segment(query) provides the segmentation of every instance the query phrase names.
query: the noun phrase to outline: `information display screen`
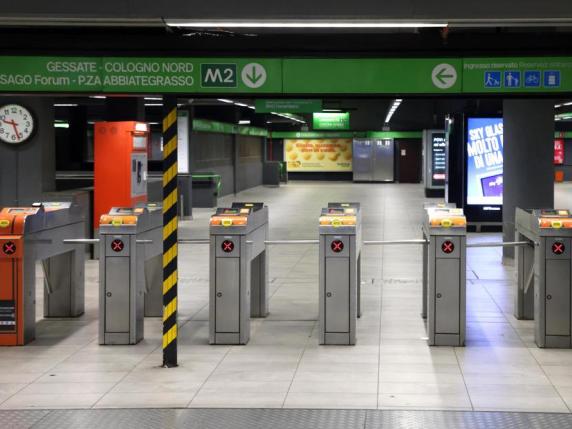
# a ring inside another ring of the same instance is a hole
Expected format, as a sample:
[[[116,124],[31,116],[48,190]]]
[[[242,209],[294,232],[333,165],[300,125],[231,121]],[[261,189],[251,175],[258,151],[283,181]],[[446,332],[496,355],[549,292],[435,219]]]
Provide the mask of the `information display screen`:
[[[502,205],[503,187],[503,118],[468,118],[466,133],[466,168],[467,176],[466,185],[467,205]]]
[[[446,146],[445,133],[433,133],[431,136],[431,162],[432,167],[431,182],[432,186],[445,186],[446,168]]]

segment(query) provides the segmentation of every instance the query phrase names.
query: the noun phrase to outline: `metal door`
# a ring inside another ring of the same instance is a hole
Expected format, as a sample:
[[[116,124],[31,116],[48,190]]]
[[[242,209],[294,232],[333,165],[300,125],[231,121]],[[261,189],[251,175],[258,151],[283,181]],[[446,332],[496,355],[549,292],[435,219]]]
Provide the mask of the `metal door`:
[[[460,288],[459,280],[460,272],[460,260],[456,258],[436,258],[435,281],[435,334],[459,334]]]
[[[114,333],[129,332],[130,302],[130,276],[129,257],[106,257],[105,276],[105,329],[106,333]]]
[[[350,278],[349,269],[349,258],[334,258],[326,258],[326,276],[325,299],[325,329],[326,333],[344,333],[349,332],[349,282]]]
[[[376,140],[374,144],[374,152],[373,181],[394,181],[394,139],[384,139],[382,140]]]
[[[352,166],[353,170],[353,181],[369,181],[373,180],[371,168],[372,168],[372,144],[371,140],[353,139],[353,162]]]
[[[216,308],[215,325],[216,333],[239,333],[240,304],[239,299],[240,273],[239,266],[240,258],[234,257],[218,257],[216,263],[216,295],[215,302]]]
[[[553,260],[546,260],[546,295],[545,299],[546,305],[546,335],[561,336],[570,336],[570,259]]]

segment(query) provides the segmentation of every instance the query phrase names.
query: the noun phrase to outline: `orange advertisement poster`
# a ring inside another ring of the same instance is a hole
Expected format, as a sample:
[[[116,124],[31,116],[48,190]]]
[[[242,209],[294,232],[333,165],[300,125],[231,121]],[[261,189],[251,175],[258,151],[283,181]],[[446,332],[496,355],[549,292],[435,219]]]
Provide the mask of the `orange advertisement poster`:
[[[352,172],[352,139],[286,139],[284,142],[284,158],[287,162],[287,168],[289,172]]]

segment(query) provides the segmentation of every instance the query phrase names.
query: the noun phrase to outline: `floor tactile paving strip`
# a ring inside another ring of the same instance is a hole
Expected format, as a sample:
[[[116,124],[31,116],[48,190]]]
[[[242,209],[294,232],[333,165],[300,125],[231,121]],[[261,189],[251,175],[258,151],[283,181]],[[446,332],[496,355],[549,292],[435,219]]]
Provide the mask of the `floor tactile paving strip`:
[[[153,428],[170,429],[346,429],[549,429],[562,429],[572,427],[572,414],[496,412],[415,411],[308,409],[96,409],[98,410],[44,410],[0,411],[0,429],[149,429]]]
[[[5,429],[28,429],[51,412],[47,410],[19,411],[6,410],[8,411],[0,411],[0,428]]]
[[[378,411],[372,410],[367,413],[366,429],[394,428],[397,429],[497,429],[530,429],[530,424],[525,413],[489,412],[466,412],[444,411]],[[572,423],[572,415],[567,416],[571,425]]]

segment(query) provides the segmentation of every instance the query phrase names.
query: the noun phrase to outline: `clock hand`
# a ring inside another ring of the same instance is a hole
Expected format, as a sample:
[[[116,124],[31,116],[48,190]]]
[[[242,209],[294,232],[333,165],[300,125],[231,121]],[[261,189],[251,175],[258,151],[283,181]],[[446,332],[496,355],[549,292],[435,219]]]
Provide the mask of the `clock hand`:
[[[18,131],[18,127],[17,129],[18,124],[13,120],[9,121],[3,120],[6,124],[12,125],[12,128],[13,126],[17,138],[20,139],[21,137],[20,133]]]
[[[20,135],[18,131],[17,125],[18,125],[14,120],[8,121],[4,120],[5,123],[12,126],[14,129],[16,136],[17,139],[20,139]]]

